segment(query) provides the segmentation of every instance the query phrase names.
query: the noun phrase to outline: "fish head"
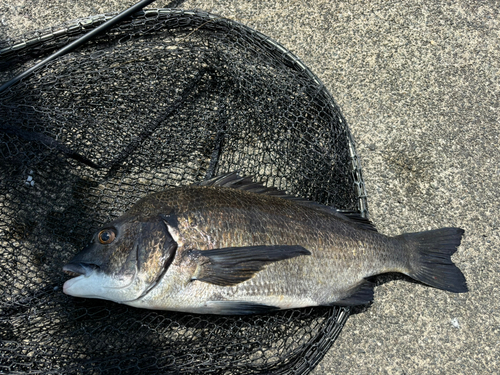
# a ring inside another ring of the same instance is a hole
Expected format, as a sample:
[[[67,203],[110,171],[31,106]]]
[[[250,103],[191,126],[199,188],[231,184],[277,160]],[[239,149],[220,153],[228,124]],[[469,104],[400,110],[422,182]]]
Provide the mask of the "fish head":
[[[79,253],[67,264],[63,267],[63,271],[75,277],[65,282],[63,289],[64,293],[77,297],[105,299],[120,303],[130,302],[139,299],[148,293],[160,280],[167,270],[175,256],[177,245],[170,233],[166,224],[160,216],[145,218],[134,216],[125,216],[100,228],[94,235],[90,244]]]

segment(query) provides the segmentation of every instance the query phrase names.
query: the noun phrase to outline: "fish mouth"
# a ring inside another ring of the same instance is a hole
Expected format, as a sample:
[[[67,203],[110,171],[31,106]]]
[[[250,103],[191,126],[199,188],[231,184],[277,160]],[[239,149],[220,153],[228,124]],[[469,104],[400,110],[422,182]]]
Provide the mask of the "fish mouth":
[[[99,268],[99,266],[94,264],[80,263],[68,263],[63,267],[62,271],[70,276],[83,276],[87,277],[95,270]]]
[[[66,264],[63,268],[63,272],[72,277],[72,278],[66,281],[63,286],[63,290],[64,294],[75,295],[69,290],[82,279],[90,277],[99,266],[94,264],[80,263],[70,263]]]

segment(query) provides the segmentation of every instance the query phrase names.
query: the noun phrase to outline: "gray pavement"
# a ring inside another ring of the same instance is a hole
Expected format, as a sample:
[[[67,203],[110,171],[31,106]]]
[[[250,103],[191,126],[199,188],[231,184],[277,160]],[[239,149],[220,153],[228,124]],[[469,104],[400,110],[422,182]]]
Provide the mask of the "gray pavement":
[[[371,217],[381,232],[391,235],[448,226],[458,226],[467,230],[462,245],[453,259],[466,276],[470,290],[467,294],[455,295],[399,279],[377,286],[373,305],[350,318],[336,343],[313,374],[500,374],[500,309],[499,270],[500,128],[499,104],[500,86],[500,4],[496,1],[471,1],[441,2],[426,0],[380,1],[187,1],[182,7],[203,9],[241,22],[275,39],[296,54],[325,84],[342,109],[353,133],[362,162]],[[32,0],[0,0],[0,38],[15,37],[27,31],[40,29],[69,20],[126,8],[135,1],[96,0],[92,1]],[[167,3],[157,2],[151,7],[162,7]]]

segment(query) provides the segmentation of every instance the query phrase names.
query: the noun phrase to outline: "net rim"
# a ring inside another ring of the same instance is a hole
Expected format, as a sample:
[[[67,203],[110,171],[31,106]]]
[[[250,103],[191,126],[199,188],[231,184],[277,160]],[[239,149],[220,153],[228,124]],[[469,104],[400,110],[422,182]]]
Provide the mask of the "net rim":
[[[357,206],[358,210],[363,217],[369,218],[366,190],[362,174],[361,162],[356,150],[354,139],[341,112],[338,104],[330,94],[320,79],[295,55],[278,42],[260,32],[249,27],[239,22],[201,10],[191,10],[164,8],[151,8],[135,13],[127,22],[132,23],[155,18],[159,20],[175,17],[188,16],[197,17],[208,22],[220,21],[226,24],[228,29],[243,30],[260,43],[264,44],[266,48],[280,53],[283,59],[292,64],[294,68],[301,71],[317,84],[319,89],[333,108],[339,108],[338,115],[340,122],[346,125],[345,135],[347,139],[351,161],[351,172],[354,177],[354,189],[358,199]],[[8,47],[0,48],[0,57],[7,57],[13,53],[26,53],[35,48],[43,48],[43,45],[58,38],[74,38],[95,28],[117,15],[119,12],[111,12],[68,21],[60,25],[26,34],[15,40],[7,40]]]
[[[366,194],[362,176],[360,159],[357,155],[353,138],[338,105],[317,76],[308,68],[295,55],[280,44],[269,37],[240,23],[202,11],[188,11],[177,9],[160,8],[156,9],[147,9],[134,15],[127,23],[141,22],[145,19],[156,17],[160,20],[170,17],[189,16],[195,16],[208,21],[217,21],[227,24],[227,30],[242,30],[268,49],[275,51],[294,68],[303,72],[318,85],[318,91],[324,94],[324,98],[328,100],[328,106],[339,109],[337,112],[340,122],[345,125],[345,131],[351,162],[351,172],[354,177],[354,187],[357,198],[359,210],[363,216],[368,217],[368,210],[366,202]],[[36,48],[43,51],[43,47],[52,41],[62,38],[67,38],[68,42],[82,34],[93,29],[113,17],[116,13],[108,13],[70,21],[63,25],[36,32],[37,36],[29,36],[34,34],[27,34],[21,39],[7,47],[0,50],[0,56],[8,56],[12,53],[18,54],[23,53],[27,55],[31,51]],[[340,315],[331,324],[340,324],[335,334],[331,337],[331,341],[335,341],[339,334],[349,315],[349,309],[341,310]],[[307,355],[301,359],[303,367],[308,363],[313,368],[322,357],[316,358],[316,362],[308,360]],[[307,354],[313,355],[312,351],[319,351],[323,349],[316,347],[310,347]],[[302,373],[307,373],[308,369],[303,369]],[[328,346],[328,342],[324,342],[323,346]]]

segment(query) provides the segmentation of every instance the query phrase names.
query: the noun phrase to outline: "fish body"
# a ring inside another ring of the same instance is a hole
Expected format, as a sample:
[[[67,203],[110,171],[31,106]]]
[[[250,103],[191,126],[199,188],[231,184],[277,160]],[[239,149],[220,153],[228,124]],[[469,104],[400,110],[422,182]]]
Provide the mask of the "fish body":
[[[239,314],[262,313],[279,309],[324,305],[354,305],[368,303],[373,299],[373,284],[366,278],[388,272],[401,272],[429,285],[453,292],[467,292],[465,278],[450,258],[460,244],[463,229],[449,228],[390,237],[380,234],[367,220],[352,214],[343,214],[332,208],[289,196],[275,189],[269,189],[233,174],[228,174],[201,184],[171,189],[150,195],[140,200],[123,216],[106,225],[95,234],[90,245],[77,255],[63,270],[78,277],[66,281],[63,292],[74,296],[106,299],[142,308],[214,314]]]

